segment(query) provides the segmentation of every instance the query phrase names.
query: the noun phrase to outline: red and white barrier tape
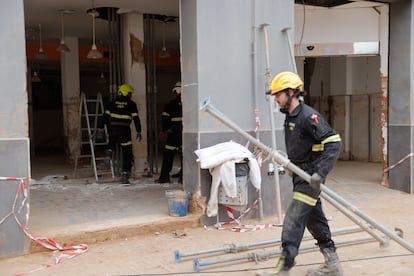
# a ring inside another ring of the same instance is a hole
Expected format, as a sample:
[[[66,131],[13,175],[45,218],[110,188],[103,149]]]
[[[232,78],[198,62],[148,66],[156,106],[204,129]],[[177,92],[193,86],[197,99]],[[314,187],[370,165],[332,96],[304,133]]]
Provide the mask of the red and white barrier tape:
[[[238,218],[235,218],[234,214],[233,213],[233,209],[230,207],[226,206],[226,210],[228,215],[230,219],[231,220],[227,222],[223,222],[215,224],[215,228],[218,230],[225,230],[235,232],[247,232],[260,230],[273,227],[277,227],[279,225],[271,224],[251,225],[241,224],[241,218],[246,214],[257,204],[258,200],[257,198]],[[227,225],[231,224],[236,222],[237,226],[232,226],[231,228],[227,227],[223,227],[223,225]]]
[[[88,250],[88,246],[86,244],[82,244],[69,246],[61,246],[51,238],[47,238],[35,237],[29,233],[25,227],[20,222],[16,215],[16,208],[18,200],[21,195],[23,196],[18,213],[20,213],[27,199],[27,185],[26,180],[30,178],[0,177],[0,181],[18,181],[19,185],[18,185],[13,204],[11,211],[3,217],[0,221],[0,225],[10,217],[12,216],[24,234],[34,241],[42,246],[55,252],[62,252],[55,257],[55,264],[60,264],[65,259],[69,259],[80,255],[84,253]],[[15,276],[25,275],[47,268],[51,267],[51,265],[44,265],[37,269],[27,272],[23,273],[15,274]]]
[[[400,160],[393,165],[390,166],[384,169],[384,173],[386,173],[403,163],[403,162],[407,160],[413,156],[414,156],[414,152],[413,152],[409,154],[408,154]]]

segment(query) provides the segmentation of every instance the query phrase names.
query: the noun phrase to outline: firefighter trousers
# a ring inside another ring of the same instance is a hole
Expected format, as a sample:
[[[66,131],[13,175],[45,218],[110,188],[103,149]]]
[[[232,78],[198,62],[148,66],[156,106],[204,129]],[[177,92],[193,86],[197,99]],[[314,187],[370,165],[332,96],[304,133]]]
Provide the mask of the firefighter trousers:
[[[110,126],[109,131],[109,139],[108,148],[114,151],[117,144],[121,145],[122,163],[122,172],[126,172],[131,173],[133,154],[132,147],[131,134],[131,130],[129,126],[123,126],[113,125],[115,126]]]
[[[285,257],[285,266],[290,269],[294,264],[294,260],[297,255],[304,234],[305,226],[317,241],[319,246],[329,245],[329,247],[335,248],[332,240],[331,239],[331,232],[326,218],[323,212],[321,202],[318,196],[314,196],[319,192],[312,191],[308,183],[302,180],[300,184],[296,183],[294,190],[293,200],[288,208],[284,221],[281,240],[282,242],[282,253]]]

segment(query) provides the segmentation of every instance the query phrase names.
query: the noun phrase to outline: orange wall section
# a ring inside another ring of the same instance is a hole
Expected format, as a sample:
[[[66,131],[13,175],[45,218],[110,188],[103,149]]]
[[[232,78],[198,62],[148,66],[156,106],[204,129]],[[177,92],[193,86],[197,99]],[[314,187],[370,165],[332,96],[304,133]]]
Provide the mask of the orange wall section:
[[[163,66],[178,66],[180,61],[180,57],[178,52],[174,51],[170,51],[170,57],[166,58],[159,58],[157,54],[161,51],[156,51],[156,65]],[[57,43],[43,43],[42,47],[46,55],[48,60],[60,60],[61,56],[59,51],[55,51],[59,44]],[[86,57],[91,47],[90,45],[79,45],[79,61],[84,62],[108,62],[109,60],[108,58],[96,59],[87,59]],[[26,54],[28,59],[31,60],[35,59],[39,49],[39,43],[26,42]],[[104,53],[108,51],[108,48],[98,47],[98,51],[99,50]],[[147,60],[144,58],[145,64]],[[146,57],[145,53],[142,54]]]

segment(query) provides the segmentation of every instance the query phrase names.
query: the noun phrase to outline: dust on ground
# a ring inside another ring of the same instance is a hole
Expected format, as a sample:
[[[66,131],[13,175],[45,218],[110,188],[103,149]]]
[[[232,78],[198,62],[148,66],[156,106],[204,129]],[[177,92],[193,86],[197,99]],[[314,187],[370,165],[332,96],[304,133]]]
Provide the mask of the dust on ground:
[[[225,253],[224,249],[228,248],[228,244],[249,244],[277,239],[280,237],[281,227],[274,227],[255,231],[239,232],[220,230],[210,227],[182,228],[178,224],[176,230],[167,232],[155,232],[148,235],[115,240],[89,245],[89,250],[85,253],[72,259],[68,259],[57,265],[53,265],[53,252],[43,252],[14,258],[0,259],[0,275],[12,275],[37,270],[33,275],[206,275],[254,275],[255,270],[268,268],[274,266],[277,260],[275,255],[266,260],[253,260],[255,255],[250,253],[278,249],[278,245],[268,245],[264,247],[253,247],[249,250],[236,253]],[[368,243],[342,247],[338,249],[345,275],[413,275],[414,267],[414,255],[391,239],[389,247],[381,248],[378,241]],[[353,202],[359,209],[389,229],[400,228],[403,232],[405,241],[414,243],[414,225],[412,221],[414,206],[414,195],[388,190],[375,195],[368,195],[357,202]],[[317,266],[322,260],[322,256],[318,251],[300,252],[296,260],[296,264],[290,275],[305,275],[307,269]],[[326,210],[332,230],[355,226],[349,219],[330,205],[326,205]],[[346,240],[367,236],[366,232],[333,237],[335,241]],[[224,250],[213,254],[195,255],[191,254],[212,249],[220,249]],[[278,219],[267,216],[261,223],[272,223]],[[194,261],[197,257],[199,261],[198,273],[194,271]],[[174,253],[177,249],[180,254],[177,263]],[[246,221],[245,224],[261,224],[256,221]],[[311,244],[313,241],[304,241],[302,245]],[[218,264],[209,264],[221,260]],[[47,269],[43,265],[51,265]],[[233,259],[240,256],[240,260]]]
[[[109,240],[90,244],[87,252],[71,259],[65,259],[62,263],[55,265],[53,252],[48,251],[12,258],[0,259],[0,275],[12,275],[31,272],[27,275],[181,275],[255,275],[255,271],[272,267],[277,263],[277,255],[261,258],[265,252],[277,251],[280,244],[252,247],[262,241],[271,241],[280,238],[281,227],[273,227],[255,231],[237,232],[200,226],[190,227],[177,223],[173,229],[150,232],[146,235],[132,236],[126,238]],[[327,185],[353,205],[377,222],[391,230],[399,228],[407,242],[414,244],[414,225],[413,221],[414,195],[385,188],[380,185],[381,179],[370,180],[365,176],[357,176],[367,182],[350,182],[345,179],[355,172],[348,171],[345,167],[342,174],[335,174],[327,180]],[[349,246],[339,247],[338,251],[345,275],[393,275],[412,276],[414,269],[414,254],[391,239],[389,245],[384,247],[377,241]],[[300,252],[296,260],[296,265],[291,271],[291,275],[306,275],[307,269],[317,267],[324,259],[318,250]],[[349,218],[329,204],[325,204],[326,213],[333,231],[356,226]],[[369,237],[366,231],[347,235],[335,235],[334,239],[337,243]],[[254,220],[242,221],[246,224],[252,225],[277,222],[277,217],[265,217],[261,222]],[[249,250],[230,253],[224,252],[233,244],[238,246],[249,245]],[[217,248],[216,253],[206,254],[194,254]],[[303,241],[302,245],[312,245],[314,241]]]

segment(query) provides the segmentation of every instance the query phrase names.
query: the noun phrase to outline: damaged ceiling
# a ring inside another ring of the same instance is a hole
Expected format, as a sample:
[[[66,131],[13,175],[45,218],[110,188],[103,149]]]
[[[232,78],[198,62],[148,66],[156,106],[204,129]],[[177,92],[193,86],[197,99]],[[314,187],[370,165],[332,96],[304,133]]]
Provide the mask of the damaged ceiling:
[[[331,8],[343,5],[348,4],[355,2],[360,2],[357,0],[350,1],[346,0],[295,0],[295,3],[298,4],[314,6],[322,7]],[[387,2],[391,2],[389,1],[367,1],[370,2],[382,2],[380,3]]]

